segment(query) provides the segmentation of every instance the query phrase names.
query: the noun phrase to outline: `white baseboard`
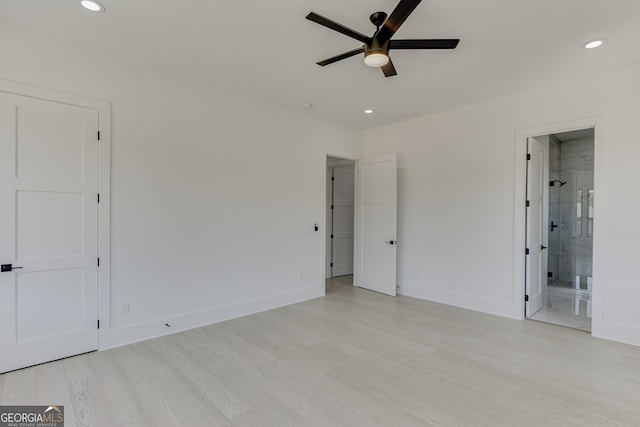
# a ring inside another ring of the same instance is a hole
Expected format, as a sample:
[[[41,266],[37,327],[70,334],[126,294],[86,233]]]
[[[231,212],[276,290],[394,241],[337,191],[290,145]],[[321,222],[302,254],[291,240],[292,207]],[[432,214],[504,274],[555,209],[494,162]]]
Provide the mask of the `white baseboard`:
[[[522,306],[515,302],[511,304],[500,301],[479,298],[467,295],[463,295],[430,288],[415,286],[400,285],[398,293],[403,295],[481,312],[494,315],[520,320],[524,319],[522,312]],[[592,336],[635,346],[640,346],[640,328],[630,325],[607,321],[597,320],[594,317],[592,325]]]
[[[399,294],[435,302],[495,315],[519,320],[523,318],[522,309],[521,305],[497,300],[482,298],[430,288],[400,284],[398,291]]]
[[[620,323],[593,319],[592,326],[592,336],[595,337],[623,343],[636,346],[640,346],[640,327],[636,327]]]
[[[210,309],[142,323],[114,329],[105,329],[100,331],[99,350],[104,350],[117,347],[208,325],[261,312],[296,303],[323,296],[324,292],[324,286],[303,289],[239,303]]]

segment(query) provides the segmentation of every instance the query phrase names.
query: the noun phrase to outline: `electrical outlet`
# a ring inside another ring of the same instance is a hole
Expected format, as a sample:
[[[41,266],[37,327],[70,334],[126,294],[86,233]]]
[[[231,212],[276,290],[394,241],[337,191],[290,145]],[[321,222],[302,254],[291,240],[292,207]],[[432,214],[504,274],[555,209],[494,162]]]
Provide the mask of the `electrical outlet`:
[[[129,301],[124,301],[120,303],[120,314],[122,315],[126,315],[130,313],[130,305]]]

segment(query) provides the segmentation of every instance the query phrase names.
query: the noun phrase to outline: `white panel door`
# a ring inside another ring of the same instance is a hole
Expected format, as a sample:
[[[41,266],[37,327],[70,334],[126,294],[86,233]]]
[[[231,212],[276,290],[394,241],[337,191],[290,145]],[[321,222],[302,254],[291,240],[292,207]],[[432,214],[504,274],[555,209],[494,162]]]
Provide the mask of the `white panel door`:
[[[346,167],[334,167],[333,196],[333,225],[332,232],[333,236],[332,243],[332,276],[335,277],[353,274],[354,244],[354,182],[355,169]]]
[[[356,179],[355,253],[354,278],[354,285],[393,296],[396,296],[396,248],[397,164],[395,153],[362,159],[357,162]]]
[[[97,273],[98,217],[97,203],[98,173],[98,112],[91,109],[0,92],[0,263],[13,266],[11,271],[0,272],[0,373],[97,349]]]
[[[527,213],[526,247],[529,252],[526,256],[526,291],[527,299],[525,305],[526,316],[530,317],[542,308],[543,300],[543,281],[547,275],[543,273],[544,264],[543,260],[544,240],[544,229],[543,225],[544,213],[544,192],[545,186],[544,169],[544,148],[542,143],[533,138],[528,138],[528,153],[530,157],[527,163],[527,198],[528,204]]]

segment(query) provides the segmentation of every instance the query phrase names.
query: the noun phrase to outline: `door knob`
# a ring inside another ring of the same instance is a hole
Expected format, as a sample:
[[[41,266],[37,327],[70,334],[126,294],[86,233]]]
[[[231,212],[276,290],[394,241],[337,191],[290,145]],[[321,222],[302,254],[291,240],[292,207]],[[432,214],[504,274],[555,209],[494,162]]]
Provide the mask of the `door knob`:
[[[24,267],[18,266],[14,266],[11,264],[2,264],[0,267],[0,272],[10,272],[16,269],[21,269]]]
[[[547,249],[547,246],[541,245],[541,250],[543,250]]]
[[[389,240],[391,241],[384,242],[389,244],[391,245],[395,245],[397,242],[393,240]]]

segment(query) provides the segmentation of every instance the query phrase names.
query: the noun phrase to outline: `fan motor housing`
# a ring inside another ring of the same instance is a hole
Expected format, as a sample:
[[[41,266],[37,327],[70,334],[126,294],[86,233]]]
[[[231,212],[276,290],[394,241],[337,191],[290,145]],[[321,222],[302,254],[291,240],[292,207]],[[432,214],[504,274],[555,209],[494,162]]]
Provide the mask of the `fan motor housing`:
[[[382,44],[375,38],[373,38],[370,44],[365,44],[364,46],[365,52],[365,56],[374,53],[382,53],[387,55],[389,50],[389,43],[388,41]]]

